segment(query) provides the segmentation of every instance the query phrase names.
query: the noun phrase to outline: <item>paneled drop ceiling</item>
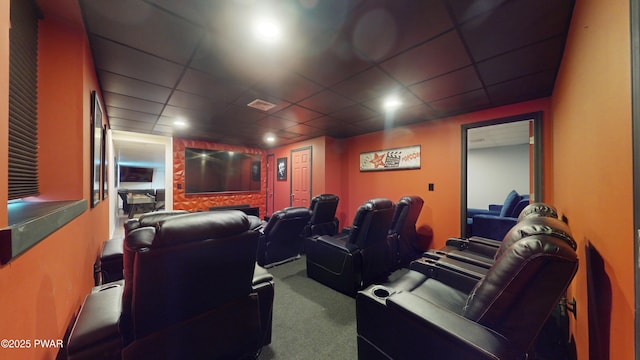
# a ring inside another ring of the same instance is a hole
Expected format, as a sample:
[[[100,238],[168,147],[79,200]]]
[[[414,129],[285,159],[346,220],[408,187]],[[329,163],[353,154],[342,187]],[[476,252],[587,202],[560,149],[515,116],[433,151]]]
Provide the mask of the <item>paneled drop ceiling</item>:
[[[323,135],[341,138],[450,116],[551,95],[563,51],[574,0],[391,0],[387,1],[347,0],[223,0],[79,0],[111,129],[265,148],[296,142]],[[253,32],[255,19],[269,17],[281,30],[279,42],[262,43],[267,34]],[[401,100],[401,105],[393,111],[384,110],[382,104],[389,95]],[[275,104],[271,110],[263,111],[246,106],[256,99]],[[268,134],[275,136],[275,143],[264,142]],[[176,119],[183,119],[188,126],[175,126]]]

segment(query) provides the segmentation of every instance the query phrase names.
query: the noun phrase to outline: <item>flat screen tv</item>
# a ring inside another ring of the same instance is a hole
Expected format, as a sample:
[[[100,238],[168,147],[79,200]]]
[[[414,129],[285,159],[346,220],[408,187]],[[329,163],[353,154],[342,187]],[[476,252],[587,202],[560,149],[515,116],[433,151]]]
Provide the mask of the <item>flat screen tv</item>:
[[[232,192],[251,192],[260,191],[261,180],[260,182],[261,155],[219,150],[215,150],[191,148],[185,148],[185,194]]]
[[[140,167],[126,166],[120,166],[120,182],[152,182],[153,178],[153,168]]]

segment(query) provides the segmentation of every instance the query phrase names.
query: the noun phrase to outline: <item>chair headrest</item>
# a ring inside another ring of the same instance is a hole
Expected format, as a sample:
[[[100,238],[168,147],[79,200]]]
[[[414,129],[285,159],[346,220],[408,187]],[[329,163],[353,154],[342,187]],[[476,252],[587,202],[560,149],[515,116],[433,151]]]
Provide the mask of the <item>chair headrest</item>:
[[[269,220],[269,222],[281,220],[285,219],[300,218],[309,218],[312,214],[311,210],[305,207],[289,207],[278,211],[274,212]]]
[[[333,202],[333,201],[337,202],[339,201],[339,197],[337,195],[333,194],[321,194],[314,196],[311,201],[312,204],[319,202]]]
[[[155,226],[159,222],[173,216],[188,214],[188,211],[184,210],[169,210],[165,211],[159,211],[142,214],[138,219],[141,227],[148,226]]]
[[[503,239],[501,244],[495,255],[494,259],[497,259],[509,246],[522,239],[532,235],[546,235],[554,237],[564,242],[574,250],[577,250],[577,245],[571,234],[570,230],[567,224],[556,218],[537,216],[539,217],[530,217],[526,218],[512,227],[507,233]]]
[[[539,203],[532,203],[526,206],[520,213],[518,217],[518,221],[522,220],[529,217],[545,217],[558,218],[558,214],[556,209],[552,206],[547,204],[538,202]]]
[[[249,220],[244,212],[237,210],[227,210],[223,211],[219,211],[192,213],[181,216],[168,218],[158,223],[156,230],[156,237],[152,245],[153,248],[169,246],[230,236],[243,233],[250,230],[250,224]]]
[[[396,205],[399,206],[402,204],[410,205],[413,204],[419,205],[421,208],[424,203],[424,201],[421,197],[413,195],[411,196],[404,196],[398,201]]]

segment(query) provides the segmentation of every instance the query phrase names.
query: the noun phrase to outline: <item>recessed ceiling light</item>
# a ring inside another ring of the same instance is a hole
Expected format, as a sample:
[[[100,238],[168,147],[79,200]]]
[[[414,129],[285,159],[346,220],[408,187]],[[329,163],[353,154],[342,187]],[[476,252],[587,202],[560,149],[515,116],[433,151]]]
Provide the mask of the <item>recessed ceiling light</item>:
[[[185,127],[187,126],[187,122],[183,119],[181,118],[179,118],[174,121],[174,125],[181,127]]]
[[[264,138],[264,141],[268,143],[274,143],[276,139],[276,137],[272,134],[266,134]]]
[[[402,100],[401,102],[398,98],[392,97],[388,98],[383,101],[383,107],[388,110],[394,109],[400,107],[402,104]]]
[[[275,43],[279,42],[282,38],[283,33],[281,25],[273,19],[264,18],[260,18],[255,20],[253,27],[253,31],[256,38],[262,41],[269,43]]]

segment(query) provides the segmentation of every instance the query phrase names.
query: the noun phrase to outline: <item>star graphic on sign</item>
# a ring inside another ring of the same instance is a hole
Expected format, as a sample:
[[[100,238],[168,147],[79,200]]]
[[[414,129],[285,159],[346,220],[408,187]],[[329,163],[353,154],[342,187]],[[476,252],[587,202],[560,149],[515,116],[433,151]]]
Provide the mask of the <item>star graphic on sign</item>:
[[[380,166],[384,167],[384,162],[383,162],[385,154],[377,155],[379,154],[374,154],[374,158],[368,161],[375,166],[373,167],[378,168],[378,166]]]

